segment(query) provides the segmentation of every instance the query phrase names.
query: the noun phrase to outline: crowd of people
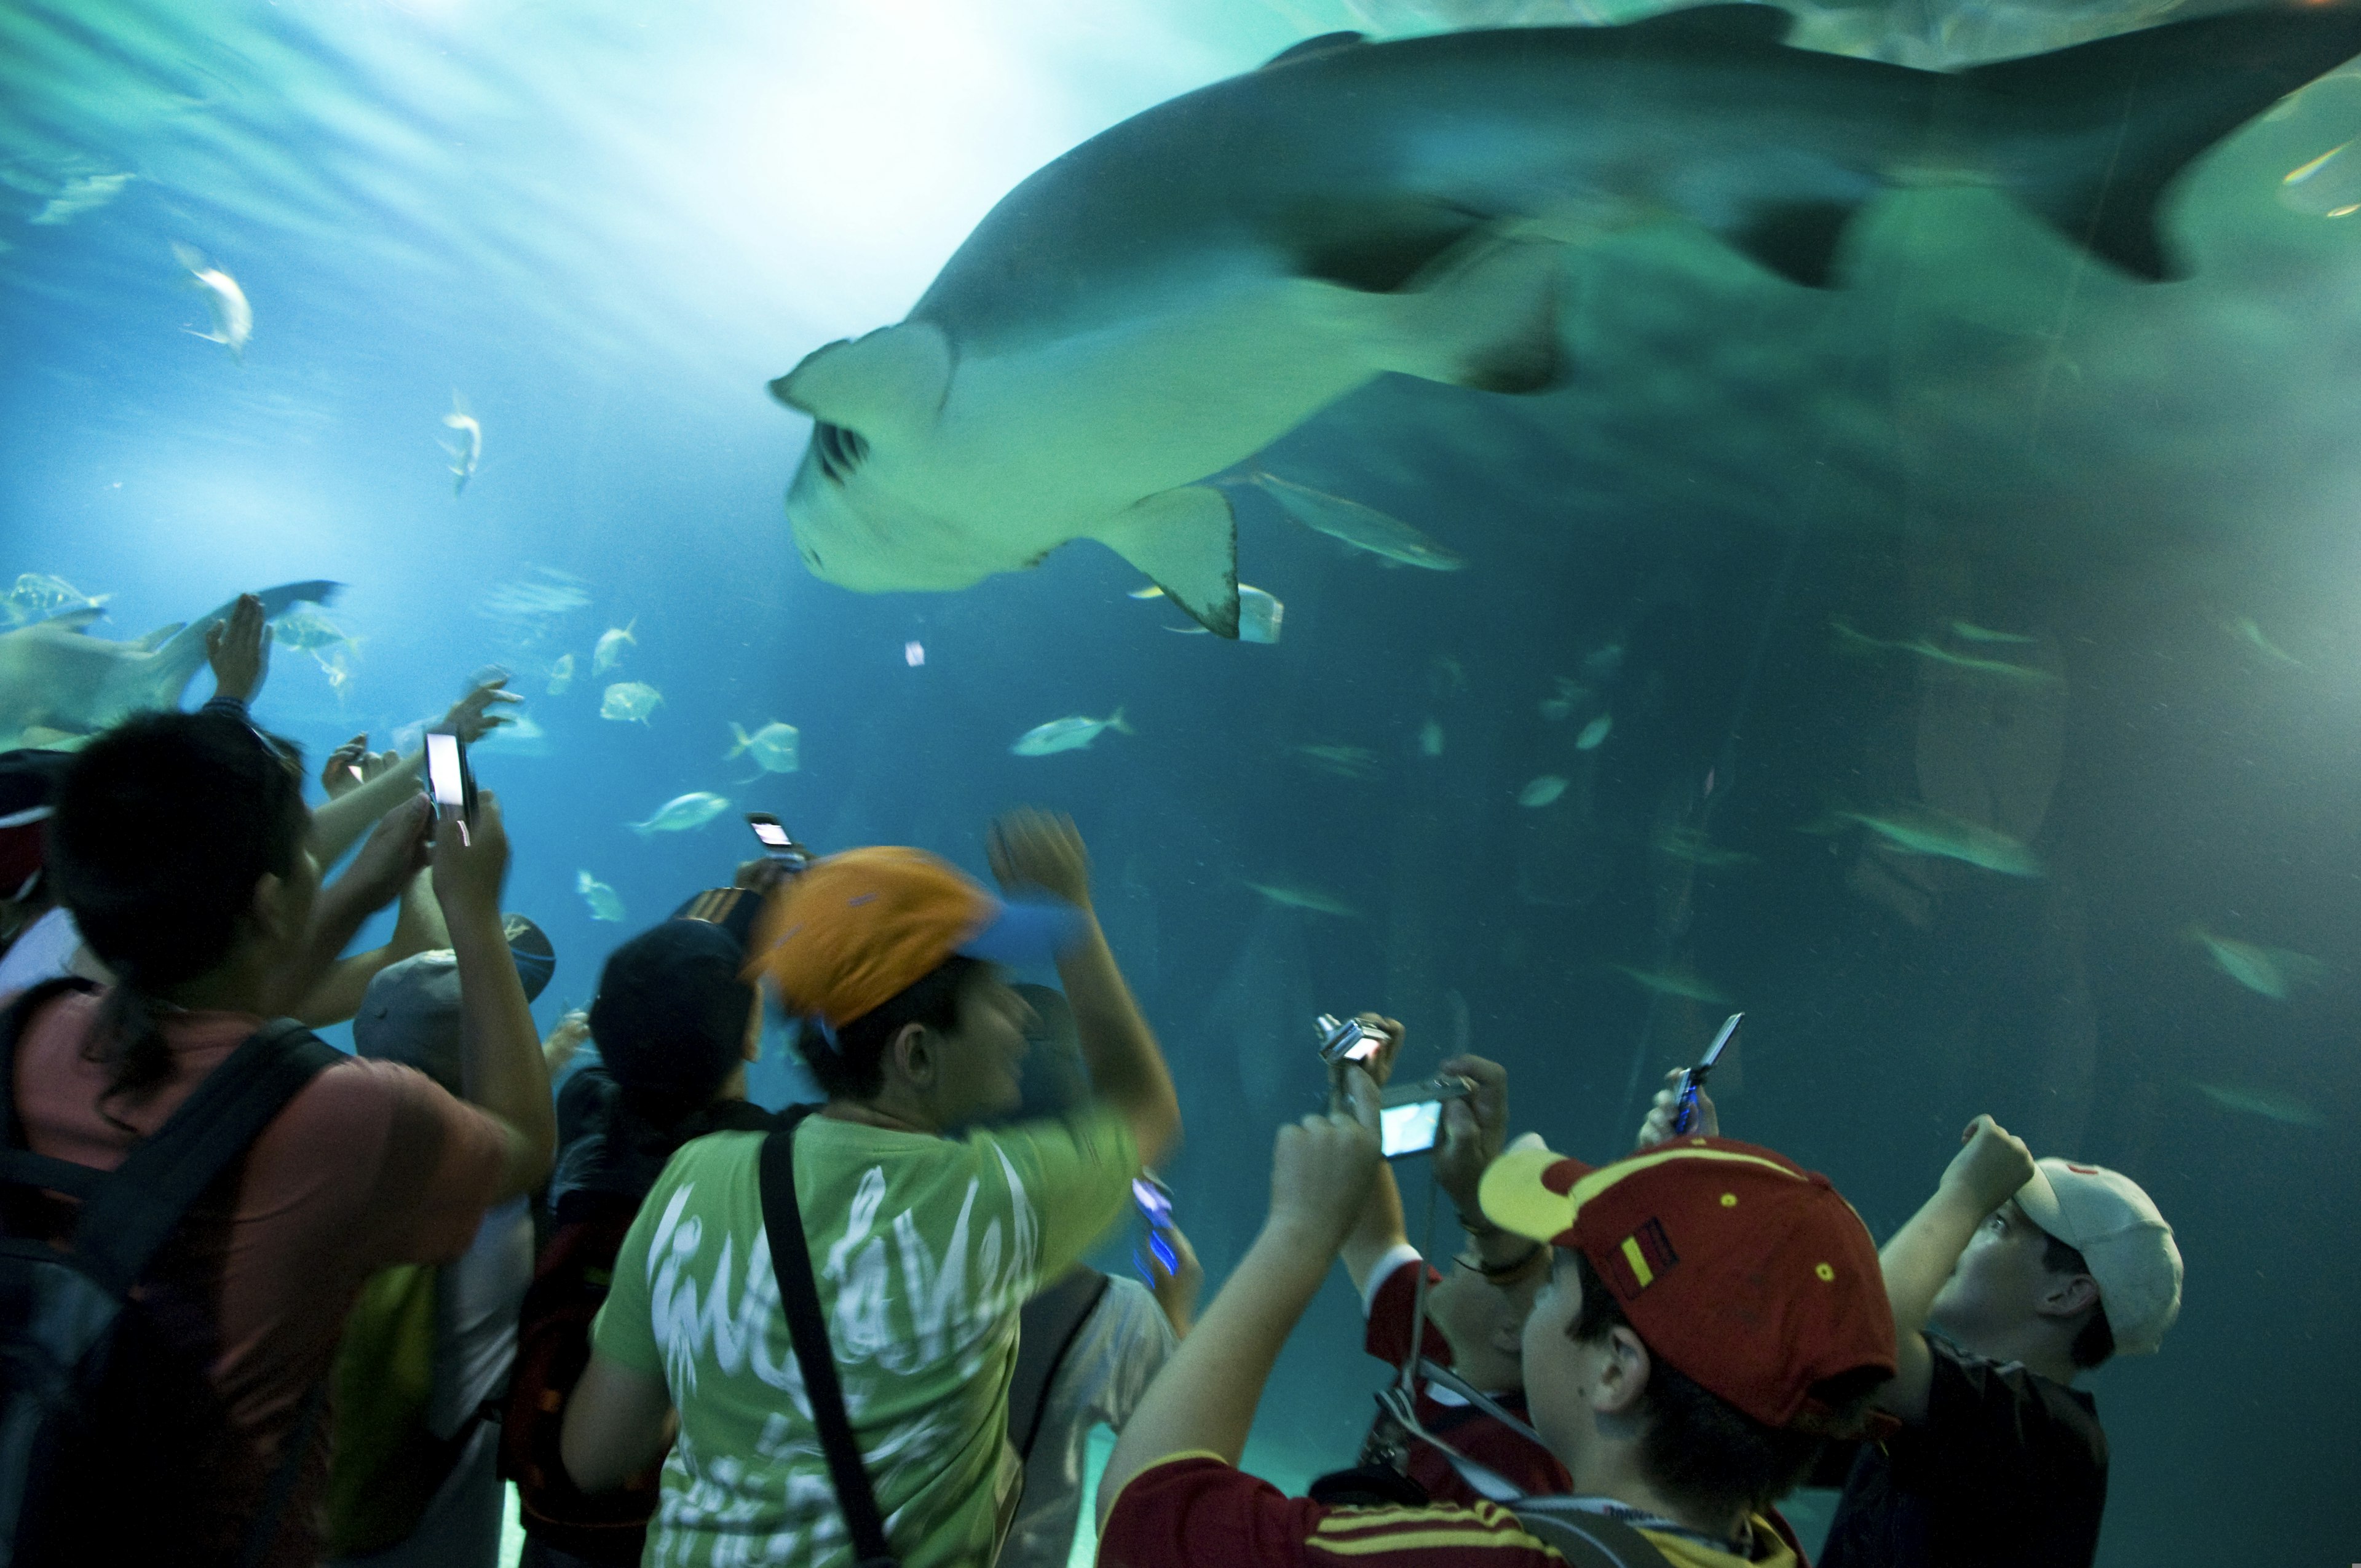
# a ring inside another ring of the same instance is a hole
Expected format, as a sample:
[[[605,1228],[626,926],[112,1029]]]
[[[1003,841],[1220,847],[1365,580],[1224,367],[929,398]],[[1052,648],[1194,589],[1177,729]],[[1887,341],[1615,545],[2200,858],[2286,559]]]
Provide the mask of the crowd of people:
[[[2129,1178],[2032,1152],[1980,1115],[1924,1207],[1881,1248],[1828,1179],[1721,1132],[1709,1097],[1680,1125],[1677,1075],[1623,1157],[1588,1165],[1510,1133],[1508,1072],[1475,1055],[1443,1062],[1470,1091],[1445,1104],[1430,1172],[1466,1238],[1443,1269],[1411,1247],[1378,1116],[1406,1031],[1365,1013],[1376,1053],[1334,1069],[1331,1109],[1279,1130],[1266,1224],[1201,1318],[1188,1239],[1160,1215],[1137,1280],[1088,1266],[1182,1135],[1171,1073],[1094,917],[1084,843],[1064,817],[1014,811],[987,835],[998,895],[931,853],[885,846],[752,861],[609,955],[592,1003],[542,1039],[529,1007],[554,962],[545,937],[500,907],[510,842],[496,794],[458,823],[419,791],[420,758],[347,743],[326,760],[314,808],[295,748],[256,727],[247,706],[268,672],[261,605],[247,599],[208,640],[218,691],[201,711],[137,716],[71,755],[0,755],[0,1535],[12,1563],[492,1565],[513,1483],[533,1564],[1062,1564],[1076,1536],[1092,1428],[1119,1433],[1095,1496],[1102,1563],[1721,1563],[1806,1562],[1778,1503],[1807,1482],[1842,1488],[1820,1561],[1844,1567],[2092,1563],[2104,1498],[2107,1443],[2081,1376],[2113,1355],[2157,1350],[2179,1307],[2181,1264],[2169,1225]],[[1357,1456],[1292,1497],[1237,1467],[1270,1367],[1334,1263],[1342,1260],[1394,1382]],[[746,1098],[768,1010],[786,1015],[821,1102],[772,1113]],[[471,740],[500,722],[498,681],[470,691],[439,727]],[[387,943],[347,954],[365,920],[399,904]],[[328,1049],[310,1031],[350,1020],[354,1053]],[[1054,967],[1060,989],[1010,979]]]

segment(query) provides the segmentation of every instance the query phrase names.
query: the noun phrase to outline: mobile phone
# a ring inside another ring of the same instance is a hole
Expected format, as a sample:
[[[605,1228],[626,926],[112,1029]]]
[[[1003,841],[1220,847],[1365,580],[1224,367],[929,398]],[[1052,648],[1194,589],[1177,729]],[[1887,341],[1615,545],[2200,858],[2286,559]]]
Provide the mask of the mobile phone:
[[[747,813],[744,818],[768,857],[789,864],[798,870],[811,859],[808,850],[796,841],[776,816],[767,813]]]
[[[1377,1055],[1387,1043],[1387,1036],[1381,1031],[1370,1029],[1355,1020],[1344,1020],[1323,1014],[1314,1020],[1314,1027],[1320,1037],[1320,1053],[1323,1060],[1333,1065],[1339,1063],[1365,1063]]]
[[[429,730],[423,738],[429,790],[438,818],[458,822],[463,845],[468,841],[467,828],[477,815],[477,790],[467,761],[465,743],[456,732]]]
[[[1672,1127],[1675,1134],[1687,1134],[1697,1122],[1698,1092],[1734,1035],[1743,1016],[1742,1011],[1729,1016],[1697,1064],[1685,1073]]]
[[[1444,1103],[1448,1100],[1467,1098],[1474,1087],[1472,1080],[1454,1075],[1443,1075],[1421,1082],[1388,1088],[1380,1100],[1381,1154],[1388,1160],[1430,1151],[1439,1139]]]
[[[1150,1171],[1132,1179],[1132,1191],[1136,1204],[1147,1224],[1147,1246],[1169,1276],[1178,1273],[1178,1256],[1167,1234],[1172,1223],[1172,1196],[1170,1190]],[[1143,1279],[1152,1285],[1157,1283],[1145,1257],[1135,1252],[1135,1266]]]

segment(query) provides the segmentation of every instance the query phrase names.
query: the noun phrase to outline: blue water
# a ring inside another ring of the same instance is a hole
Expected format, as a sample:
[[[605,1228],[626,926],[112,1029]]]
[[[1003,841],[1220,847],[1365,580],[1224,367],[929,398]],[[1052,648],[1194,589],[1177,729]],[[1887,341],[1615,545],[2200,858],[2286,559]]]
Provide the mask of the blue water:
[[[2348,1485],[2361,1398],[2351,1349],[2361,1001],[2361,549],[2351,526],[2361,230],[2279,200],[2286,173],[2361,129],[2361,90],[2340,77],[2219,149],[2172,209],[2198,276],[2150,290],[2113,279],[1984,192],[1900,195],[1862,220],[1846,291],[1796,291],[1693,236],[1639,233],[1602,248],[1567,291],[1572,389],[1522,400],[1387,380],[1351,397],[1263,455],[1272,470],[1401,516],[1470,560],[1458,574],[1389,569],[1241,497],[1241,575],[1287,604],[1275,647],[1204,638],[1093,544],[958,595],[859,597],[809,579],[788,546],[779,499],[807,428],[762,389],[817,345],[898,319],[973,222],[1029,170],[1101,127],[1330,27],[1447,24],[1451,5],[961,4],[549,7],[522,4],[16,4],[0,16],[0,577],[47,572],[111,598],[100,633],[128,638],[266,583],[326,576],[348,585],[327,614],[357,642],[341,695],[308,654],[280,647],[258,712],[312,752],[437,715],[484,664],[510,668],[547,753],[478,752],[516,843],[508,902],[544,924],[561,955],[541,1020],[589,998],[604,952],[752,852],[736,812],[774,811],[814,847],[917,843],[978,870],[989,814],[1018,802],[1071,810],[1090,840],[1103,918],[1180,1079],[1190,1144],[1167,1175],[1216,1285],[1261,1218],[1270,1129],[1316,1101],[1310,1017],[1377,1005],[1411,1025],[1413,1068],[1464,1042],[1511,1067],[1515,1124],[1594,1158],[1623,1147],[1654,1079],[1701,1044],[1727,1007],[1651,993],[1620,970],[1687,969],[1750,1014],[1725,1125],[1830,1173],[1882,1238],[1921,1201],[1972,1114],[2137,1177],[2180,1231],[2188,1305],[2163,1354],[2092,1378],[2116,1451],[2103,1562],[2329,1560],[2357,1539]],[[1340,1280],[1291,1343],[1263,1407],[1255,1452],[1289,1480],[1351,1458],[1377,1374]],[[2016,826],[2048,868],[2027,879],[1883,850],[1842,813],[1918,801]],[[1940,646],[2049,670],[2055,688],[1979,683],[1905,651],[1857,655],[1831,622],[1900,644],[1958,620],[2036,640]],[[234,272],[256,313],[243,364],[210,342],[172,240]],[[2274,1001],[2213,966],[2190,926],[2315,958],[2322,978]],[[1137,733],[1041,760],[1007,750],[1032,725],[1122,708]],[[456,499],[437,442],[456,389],[484,425],[483,467]],[[732,812],[695,832],[639,838],[623,827],[690,790],[727,795]],[[780,719],[801,730],[801,771],[757,777],[729,735]],[[526,623],[484,612],[497,589],[572,585],[588,603]],[[664,694],[646,726],[597,717],[610,680]],[[1746,860],[1697,868],[1653,846],[1680,828]],[[619,891],[631,921],[597,923],[575,888],[583,869]],[[2025,12],[1958,13],[2025,49],[2045,46]],[[598,634],[634,622],[638,642],[603,680],[588,667]],[[1325,772],[1303,746],[1363,748],[1368,777]],[[1246,884],[1293,887],[1355,913],[1283,907]],[[774,1038],[757,1092],[796,1091]],[[1538,775],[1568,781],[1549,806],[1516,804]],[[546,695],[547,666],[570,651],[572,690]],[[54,220],[108,174],[137,177]]]

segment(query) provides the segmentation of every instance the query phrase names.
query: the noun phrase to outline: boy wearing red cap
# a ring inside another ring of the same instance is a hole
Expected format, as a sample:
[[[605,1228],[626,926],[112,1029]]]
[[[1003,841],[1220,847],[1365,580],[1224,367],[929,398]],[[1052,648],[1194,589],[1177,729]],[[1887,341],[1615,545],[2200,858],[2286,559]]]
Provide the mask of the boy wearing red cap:
[[[794,1135],[794,1182],[846,1407],[896,1559],[907,1568],[991,1562],[1013,1514],[1022,1471],[1005,1438],[1020,1310],[1042,1281],[1058,1277],[1125,1210],[1133,1176],[1178,1140],[1179,1114],[1168,1071],[1090,911],[1086,856],[1071,822],[1023,812],[994,824],[988,849],[1001,885],[1049,897],[1005,905],[944,861],[913,849],[862,849],[816,861],[775,895],[749,949],[749,966],[801,1021],[800,1050],[829,1101]],[[686,1144],[666,1167],[625,1240],[564,1431],[564,1462],[585,1492],[619,1486],[670,1448],[646,1560],[701,1568],[756,1561],[824,1562],[849,1550],[847,1533],[809,1411],[772,1266],[758,1176],[762,1133],[720,1133]],[[1094,1098],[1073,1116],[946,1134],[1016,1109],[1029,1010],[993,965],[1054,956],[1072,1008]]]
[[[1333,1508],[1290,1497],[1234,1469],[1270,1365],[1360,1209],[1377,1166],[1376,1088],[1356,1068],[1345,1073],[1352,1109],[1281,1129],[1275,1156],[1271,1215],[1246,1258],[1124,1431],[1101,1486],[1102,1563],[1134,1568],[1167,1563],[1292,1564],[1350,1559],[1532,1567],[1565,1561],[1542,1536],[1614,1539],[1626,1562],[1646,1552],[1685,1568],[1799,1562],[1793,1540],[1771,1507],[1806,1471],[1827,1436],[1855,1431],[1872,1387],[1894,1372],[1893,1327],[1867,1230],[1827,1182],[1768,1151],[1719,1139],[1691,1138],[1596,1169],[1537,1147],[1507,1152],[1485,1172],[1478,1197],[1492,1223],[1554,1248],[1552,1277],[1526,1322],[1521,1356],[1532,1422],[1573,1479],[1576,1496],[1502,1508]]]

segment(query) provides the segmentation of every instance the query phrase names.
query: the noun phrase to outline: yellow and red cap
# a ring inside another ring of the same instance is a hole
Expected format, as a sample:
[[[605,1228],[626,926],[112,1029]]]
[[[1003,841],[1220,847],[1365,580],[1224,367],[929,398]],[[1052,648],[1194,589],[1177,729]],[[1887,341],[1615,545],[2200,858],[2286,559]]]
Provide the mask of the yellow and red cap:
[[[1486,1170],[1479,1192],[1484,1213],[1506,1230],[1582,1254],[1611,1289],[1629,1321],[1653,1354],[1741,1411],[1771,1427],[1832,1431],[1834,1413],[1810,1394],[1815,1385],[1859,1369],[1895,1371],[1895,1332],[1874,1245],[1859,1216],[1827,1180],[1772,1151],[1731,1140],[1690,1135],[1595,1168],[1538,1146],[1508,1150]]]

